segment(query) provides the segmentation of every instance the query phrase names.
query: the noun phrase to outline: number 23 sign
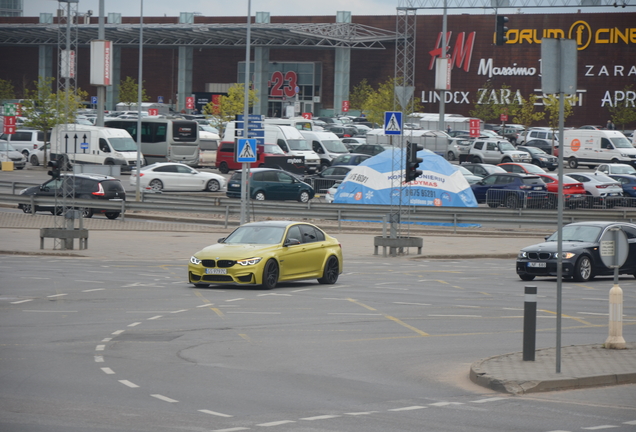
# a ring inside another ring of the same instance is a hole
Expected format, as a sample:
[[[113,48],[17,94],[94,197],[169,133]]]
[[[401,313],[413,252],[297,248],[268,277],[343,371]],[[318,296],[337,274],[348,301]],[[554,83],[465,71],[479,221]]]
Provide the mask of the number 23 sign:
[[[269,83],[271,88],[270,93],[270,97],[281,97],[286,96],[290,98],[296,96],[297,79],[297,75],[295,71],[289,71],[284,74],[279,71],[275,71],[272,75]]]

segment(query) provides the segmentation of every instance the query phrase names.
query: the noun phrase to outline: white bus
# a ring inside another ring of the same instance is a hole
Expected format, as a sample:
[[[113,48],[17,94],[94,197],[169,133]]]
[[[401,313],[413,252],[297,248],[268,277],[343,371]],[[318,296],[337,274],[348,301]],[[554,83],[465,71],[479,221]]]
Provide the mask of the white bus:
[[[190,120],[146,117],[141,119],[141,150],[148,164],[159,162],[179,162],[194,167],[198,166],[199,147],[198,123]],[[106,127],[122,129],[126,130],[136,142],[138,119],[132,119],[108,118],[103,121]]]

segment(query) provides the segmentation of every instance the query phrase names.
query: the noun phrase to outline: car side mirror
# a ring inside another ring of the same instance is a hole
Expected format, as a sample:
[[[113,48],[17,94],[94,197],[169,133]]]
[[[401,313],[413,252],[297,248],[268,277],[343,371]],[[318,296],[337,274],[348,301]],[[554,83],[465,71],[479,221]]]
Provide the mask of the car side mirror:
[[[225,238],[219,238],[217,242],[220,243],[224,243]]]
[[[285,247],[295,245],[301,244],[300,240],[293,238],[288,238],[284,243],[284,245]]]

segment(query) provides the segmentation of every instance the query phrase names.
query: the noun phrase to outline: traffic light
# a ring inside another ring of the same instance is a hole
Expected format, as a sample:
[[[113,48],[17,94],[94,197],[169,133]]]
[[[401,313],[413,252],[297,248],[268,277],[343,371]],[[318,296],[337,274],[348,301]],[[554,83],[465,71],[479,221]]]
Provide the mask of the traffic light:
[[[504,24],[508,22],[508,18],[504,16],[496,16],[496,45],[504,45],[507,40],[507,36],[508,29]]]
[[[49,160],[48,165],[52,169],[48,171],[48,175],[50,175],[53,179],[57,179],[60,178],[61,173],[60,172],[59,162],[57,161],[50,161]]]
[[[417,152],[423,149],[423,147],[415,143],[407,142],[406,160],[405,169],[405,182],[410,182],[414,180],[421,175],[422,175],[422,171],[417,169],[420,163],[423,159],[417,157]]]

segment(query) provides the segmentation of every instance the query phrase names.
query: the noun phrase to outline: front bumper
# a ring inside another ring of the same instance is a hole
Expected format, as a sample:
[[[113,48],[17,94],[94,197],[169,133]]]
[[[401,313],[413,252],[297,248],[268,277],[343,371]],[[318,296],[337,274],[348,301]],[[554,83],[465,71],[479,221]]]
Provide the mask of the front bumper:
[[[557,276],[557,261],[553,259],[544,261],[540,260],[518,259],[516,263],[516,271],[518,275],[547,276]],[[563,277],[571,277],[574,273],[574,263],[567,260],[562,261]],[[545,267],[536,267],[536,265],[543,265],[544,263]]]
[[[196,265],[191,263],[188,266],[188,278],[190,283],[228,284],[241,285],[255,285],[261,283],[260,278],[257,277],[257,274],[262,274],[262,270],[259,265],[240,267],[236,267],[234,266],[226,269],[228,273],[224,274],[208,274],[206,271],[207,268],[200,264]]]

